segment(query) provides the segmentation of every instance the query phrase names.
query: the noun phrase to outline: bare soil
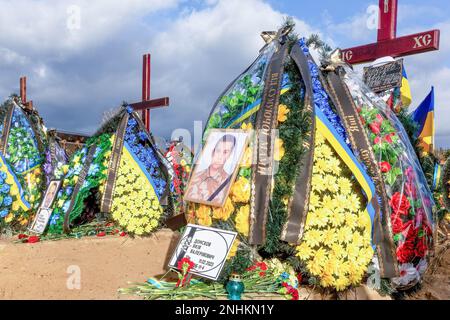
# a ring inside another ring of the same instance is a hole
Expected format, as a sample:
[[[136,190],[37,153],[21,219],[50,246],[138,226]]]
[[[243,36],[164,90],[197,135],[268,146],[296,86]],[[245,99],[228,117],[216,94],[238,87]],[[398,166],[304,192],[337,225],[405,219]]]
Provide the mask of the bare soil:
[[[118,295],[117,289],[129,286],[129,282],[143,283],[151,276],[160,276],[166,273],[166,266],[179,238],[179,234],[165,228],[147,238],[134,238],[114,236],[100,237],[87,237],[80,239],[71,239],[55,241],[45,241],[32,244],[15,243],[9,239],[0,239],[0,299],[54,299],[58,300],[81,299],[140,299],[132,296]],[[450,254],[447,249],[433,267],[436,270],[425,278],[422,289],[408,298],[415,299],[450,299]],[[366,300],[391,299],[382,296],[364,286],[335,297],[323,295],[310,288],[301,288],[300,299],[351,299]]]

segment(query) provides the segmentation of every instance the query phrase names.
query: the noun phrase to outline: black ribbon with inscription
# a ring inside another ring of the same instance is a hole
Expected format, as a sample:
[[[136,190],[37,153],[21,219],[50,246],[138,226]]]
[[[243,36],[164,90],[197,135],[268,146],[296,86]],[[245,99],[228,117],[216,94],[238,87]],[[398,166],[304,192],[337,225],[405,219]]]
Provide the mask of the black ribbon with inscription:
[[[300,242],[304,231],[304,227],[308,211],[309,203],[309,197],[311,189],[311,178],[313,169],[314,157],[315,114],[312,81],[307,58],[303,52],[299,44],[295,44],[292,49],[290,55],[297,66],[304,83],[305,87],[304,107],[306,112],[310,113],[310,130],[306,140],[303,143],[304,152],[299,164],[300,170],[296,180],[293,196],[289,202],[288,216],[281,235],[281,239],[287,242],[297,244]]]
[[[392,278],[398,276],[398,270],[395,249],[390,226],[389,213],[390,212],[386,190],[380,169],[378,165],[366,132],[350,92],[339,73],[341,69],[337,68],[336,70],[328,73],[326,87],[332,101],[335,106],[345,128],[352,147],[359,159],[363,162],[374,182],[377,195],[373,197],[372,204],[375,210],[374,226],[373,231],[373,241],[376,246],[379,261],[381,278]],[[378,204],[378,196],[381,200]]]
[[[113,199],[113,195],[116,182],[117,174],[119,168],[122,152],[124,142],[124,138],[126,129],[128,123],[129,115],[126,111],[123,116],[116,131],[111,156],[108,167],[107,178],[104,189],[103,194],[101,201],[100,208],[101,213],[110,213],[112,205]]]
[[[4,120],[4,125],[1,137],[0,138],[0,150],[5,156],[7,152],[7,146],[9,133],[11,125],[13,110],[14,112],[14,106],[15,105],[11,104],[7,106],[7,108]]]
[[[273,163],[274,145],[275,139],[274,135],[277,123],[277,118],[280,92],[285,60],[287,56],[288,46],[285,40],[285,36],[289,31],[282,29],[277,33],[276,42],[276,51],[271,58],[266,75],[264,90],[260,109],[259,109],[256,120],[257,140],[254,147],[254,156],[252,168],[252,182],[251,191],[252,193],[250,211],[250,224],[249,243],[253,245],[260,245],[265,242],[266,232],[266,226],[273,169]]]
[[[64,223],[63,228],[65,233],[70,233],[70,214],[72,210],[76,204],[77,197],[80,190],[83,185],[87,175],[95,153],[97,146],[98,145],[94,144],[89,148],[88,154],[86,156],[85,162],[81,171],[78,177],[78,180],[74,188],[69,207],[64,217]]]

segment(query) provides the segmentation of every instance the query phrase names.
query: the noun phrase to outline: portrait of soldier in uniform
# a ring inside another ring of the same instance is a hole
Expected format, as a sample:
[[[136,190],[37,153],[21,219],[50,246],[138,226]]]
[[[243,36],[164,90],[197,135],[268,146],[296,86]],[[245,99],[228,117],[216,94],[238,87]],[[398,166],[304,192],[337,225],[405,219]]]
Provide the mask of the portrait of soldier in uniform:
[[[247,133],[230,134],[226,132],[220,131],[215,134],[211,133],[213,139],[208,138],[199,161],[199,165],[195,168],[188,185],[185,200],[195,202],[213,205],[214,206],[222,206],[228,194],[235,171],[239,162],[247,140]],[[226,169],[227,162],[231,167],[231,171]]]

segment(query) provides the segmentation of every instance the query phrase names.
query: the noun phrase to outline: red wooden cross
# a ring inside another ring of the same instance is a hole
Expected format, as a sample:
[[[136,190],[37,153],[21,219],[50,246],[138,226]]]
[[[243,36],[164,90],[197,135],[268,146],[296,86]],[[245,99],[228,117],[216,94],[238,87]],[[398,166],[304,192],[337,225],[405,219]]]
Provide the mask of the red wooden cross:
[[[140,102],[129,104],[135,110],[142,110],[142,118],[147,130],[150,131],[150,109],[168,106],[169,104],[169,97],[160,98],[156,99],[150,99],[150,76],[151,70],[150,66],[151,58],[150,54],[144,54],[143,57],[143,65],[142,88],[142,101]]]
[[[373,61],[381,57],[388,56],[397,57],[416,54],[439,49],[440,30],[433,30],[396,38],[397,24],[398,0],[379,0],[379,25],[377,42],[370,44],[342,50],[342,59],[351,64],[355,64]]]
[[[22,77],[20,77],[20,98],[22,103],[25,107],[29,109],[33,109],[33,102],[31,101],[27,102],[26,99],[26,77],[24,76]]]

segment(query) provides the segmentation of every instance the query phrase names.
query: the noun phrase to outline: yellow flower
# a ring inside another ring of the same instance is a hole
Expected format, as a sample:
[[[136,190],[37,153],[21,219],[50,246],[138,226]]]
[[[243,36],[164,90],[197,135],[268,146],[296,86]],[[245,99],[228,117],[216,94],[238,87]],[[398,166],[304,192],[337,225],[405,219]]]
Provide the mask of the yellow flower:
[[[245,151],[241,162],[240,167],[245,168],[250,168],[252,163],[252,151],[251,147],[247,147]]]
[[[15,216],[11,213],[9,213],[5,218],[5,222],[8,223],[12,221],[14,217]]]
[[[340,177],[337,182],[339,187],[340,193],[344,195],[348,195],[351,193],[352,189],[352,185],[349,179],[345,177]]]
[[[336,279],[335,286],[336,290],[338,291],[342,291],[346,289],[350,284],[350,283],[347,277],[338,277],[338,279]]]
[[[290,110],[286,105],[282,104],[280,104],[278,110],[278,114],[277,118],[279,123],[285,122],[287,119],[287,115],[290,111]]]
[[[248,179],[244,177],[239,177],[239,179],[232,185],[231,190],[231,198],[233,202],[244,203],[248,203],[250,199],[251,188],[250,183]]]
[[[313,229],[305,233],[304,237],[304,241],[307,242],[310,247],[314,247],[318,245],[321,241],[321,238],[322,236],[320,231],[315,229]]]
[[[12,208],[11,206],[12,211],[16,211],[19,210],[20,206],[20,205],[19,201],[14,201],[12,204]]]
[[[250,123],[242,123],[241,128],[242,129],[248,131],[253,130],[253,128],[252,123],[248,122]]]
[[[314,254],[314,259],[315,263],[319,264],[319,265],[324,268],[328,261],[327,254],[326,250],[322,247],[321,246]]]
[[[64,175],[67,174],[67,173],[69,169],[69,165],[63,165],[61,168]]]
[[[316,262],[315,260],[312,260],[307,263],[307,267],[312,275],[319,276],[321,275],[323,271],[323,267]]]
[[[213,218],[225,221],[227,221],[231,215],[234,211],[234,208],[233,203],[229,197],[226,200],[225,205],[222,207],[213,208]]]
[[[207,216],[210,216],[211,212],[211,207],[205,205],[201,205],[197,208],[196,213],[197,218],[203,218]]]
[[[200,218],[198,220],[198,224],[204,226],[211,226],[212,224],[212,220],[210,216],[206,216],[208,217]]]
[[[282,139],[277,138],[275,141],[274,152],[274,160],[277,161],[281,161],[285,154],[285,150],[283,145],[284,143]]]
[[[329,273],[326,273],[326,272],[321,275],[320,280],[321,286],[326,287],[330,287],[334,285],[335,281],[334,277]]]
[[[250,209],[249,205],[245,205],[240,208],[235,218],[236,228],[237,231],[245,236],[248,236],[249,232],[249,223]]]
[[[296,247],[297,253],[296,255],[302,260],[306,260],[310,258],[313,254],[312,250],[304,240],[297,248]]]
[[[227,260],[230,259],[236,255],[240,242],[238,239],[235,239],[235,240],[231,248],[227,257]]]

